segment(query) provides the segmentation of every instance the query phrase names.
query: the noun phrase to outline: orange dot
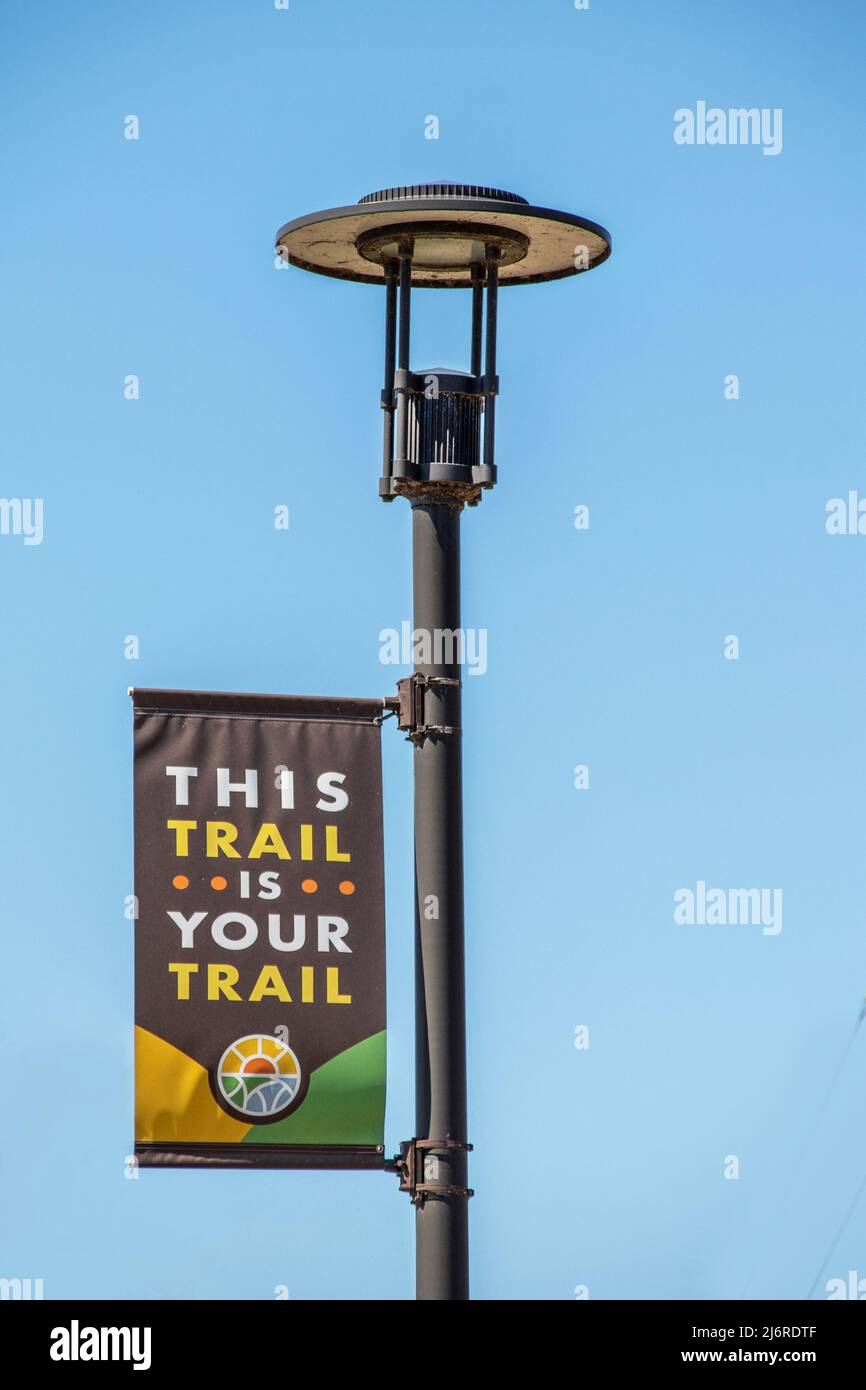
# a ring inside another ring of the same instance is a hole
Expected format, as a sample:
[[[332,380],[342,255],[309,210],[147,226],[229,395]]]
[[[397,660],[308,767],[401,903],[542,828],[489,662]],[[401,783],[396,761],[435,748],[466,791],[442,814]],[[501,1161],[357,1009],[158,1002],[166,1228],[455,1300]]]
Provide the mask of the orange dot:
[[[302,891],[306,893],[313,893],[317,891],[318,885],[316,881],[312,879],[306,879],[302,881],[301,886]]]
[[[173,876],[172,883],[173,887],[182,890],[188,888],[189,884],[189,879],[185,875],[180,874]]]
[[[355,892],[355,884],[350,881],[342,881],[339,885],[339,890],[341,894],[350,895]]]
[[[227,886],[227,880],[222,876],[217,875],[211,878],[211,887],[217,891],[223,891]]]

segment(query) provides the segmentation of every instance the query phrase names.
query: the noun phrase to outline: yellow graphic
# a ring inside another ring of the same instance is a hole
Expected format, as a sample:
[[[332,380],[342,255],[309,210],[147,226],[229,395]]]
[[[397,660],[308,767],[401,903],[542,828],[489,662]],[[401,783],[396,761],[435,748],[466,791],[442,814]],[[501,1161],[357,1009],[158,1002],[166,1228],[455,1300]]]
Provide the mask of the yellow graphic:
[[[240,1143],[251,1128],[250,1124],[230,1116],[217,1104],[210,1087],[207,1070],[197,1062],[166,1041],[137,1025],[135,1032],[136,1117],[135,1122],[136,1141],[142,1143],[205,1142]]]

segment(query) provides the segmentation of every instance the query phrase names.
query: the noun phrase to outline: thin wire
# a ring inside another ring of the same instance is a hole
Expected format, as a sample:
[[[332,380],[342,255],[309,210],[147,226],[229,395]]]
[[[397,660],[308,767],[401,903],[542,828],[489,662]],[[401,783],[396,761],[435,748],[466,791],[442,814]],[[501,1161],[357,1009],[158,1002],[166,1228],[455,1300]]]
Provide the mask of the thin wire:
[[[866,1173],[859,1186],[852,1202],[819,1269],[814,1281],[806,1297],[806,1301],[810,1300],[838,1244],[845,1229],[853,1214],[866,1187]]]
[[[850,1036],[837,1063],[806,1137],[792,1161],[789,1171],[791,1184],[796,1178],[800,1167],[819,1130],[821,1121],[858,1036],[861,1025],[866,1017],[866,1004],[864,1004],[854,1025]],[[758,1257],[754,1256],[740,1296],[744,1300],[754,1279],[757,1269]]]
[[[816,1137],[820,1127],[820,1122],[823,1118],[837,1084],[847,1062],[859,1032],[860,1024],[860,1018],[854,1026],[850,1037],[844,1049],[824,1095],[811,1127],[795,1158],[795,1168],[799,1165]]]

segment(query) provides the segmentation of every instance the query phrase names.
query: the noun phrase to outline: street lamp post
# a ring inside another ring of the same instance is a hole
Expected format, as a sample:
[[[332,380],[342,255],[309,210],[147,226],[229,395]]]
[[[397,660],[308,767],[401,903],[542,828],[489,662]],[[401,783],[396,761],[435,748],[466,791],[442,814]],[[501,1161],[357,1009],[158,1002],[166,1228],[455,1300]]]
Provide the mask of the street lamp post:
[[[416,1138],[402,1146],[398,1170],[416,1208],[416,1289],[419,1300],[468,1299],[468,1164],[462,823],[460,541],[460,515],[495,484],[496,335],[499,287],[560,278],[599,266],[611,252],[608,232],[583,218],[530,205],[524,199],[498,189],[445,183],[394,188],[368,195],[357,204],[308,215],[286,224],[277,234],[277,252],[290,264],[327,275],[386,286],[383,471],[378,491],[385,502],[404,496],[412,506],[414,633],[421,646],[412,677],[400,683],[400,722],[414,744],[414,797],[416,930]],[[410,341],[412,288],[470,288],[471,292],[470,370],[410,371]]]

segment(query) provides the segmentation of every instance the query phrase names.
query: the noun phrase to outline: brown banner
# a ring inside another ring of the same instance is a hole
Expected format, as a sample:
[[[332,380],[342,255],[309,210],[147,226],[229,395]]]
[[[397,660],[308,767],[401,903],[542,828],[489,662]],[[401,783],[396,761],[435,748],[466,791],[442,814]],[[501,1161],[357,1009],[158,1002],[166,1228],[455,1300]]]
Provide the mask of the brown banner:
[[[134,690],[136,925],[136,1153],[142,1165],[376,1167],[382,1166],[385,1087],[384,885],[380,732],[382,701]]]

